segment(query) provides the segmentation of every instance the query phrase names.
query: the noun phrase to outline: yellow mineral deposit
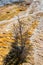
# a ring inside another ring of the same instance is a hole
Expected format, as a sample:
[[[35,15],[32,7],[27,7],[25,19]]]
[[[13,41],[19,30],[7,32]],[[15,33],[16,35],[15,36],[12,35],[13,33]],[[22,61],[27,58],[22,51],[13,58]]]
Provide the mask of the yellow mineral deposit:
[[[26,7],[24,7],[20,6],[20,7],[17,5],[10,5],[12,6],[8,5],[10,6],[0,7],[0,21],[3,20],[8,19],[6,20],[10,19],[15,16],[19,14],[18,13],[22,12],[20,11],[25,11],[26,9]]]
[[[4,33],[0,34],[0,57],[1,55],[0,60],[0,65],[2,65],[1,61],[2,63],[3,61],[3,59],[8,53],[11,48],[11,42],[15,42],[14,41],[12,38],[12,33]]]
[[[29,36],[31,36],[33,33],[35,29],[38,25],[39,21],[35,20],[35,22],[34,20],[28,31]]]

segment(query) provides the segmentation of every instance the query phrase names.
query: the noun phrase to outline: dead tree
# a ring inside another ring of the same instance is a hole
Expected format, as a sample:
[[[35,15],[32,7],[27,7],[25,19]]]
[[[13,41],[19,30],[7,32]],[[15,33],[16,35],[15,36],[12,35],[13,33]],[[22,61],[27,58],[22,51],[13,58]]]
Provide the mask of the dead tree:
[[[18,18],[19,28],[18,26],[19,32],[18,32],[16,28],[15,35],[14,39],[15,37],[15,41],[16,42],[12,43],[12,48],[8,54],[5,58],[4,60],[4,64],[2,65],[19,65],[23,63],[23,61],[24,63],[28,54],[28,48],[26,46],[26,42],[28,38],[28,34],[27,33],[23,35],[22,32],[22,25],[20,20]],[[18,42],[18,38],[20,41],[21,42]],[[32,46],[29,46],[29,50],[30,48]],[[14,25],[14,27],[15,27],[15,26]]]

